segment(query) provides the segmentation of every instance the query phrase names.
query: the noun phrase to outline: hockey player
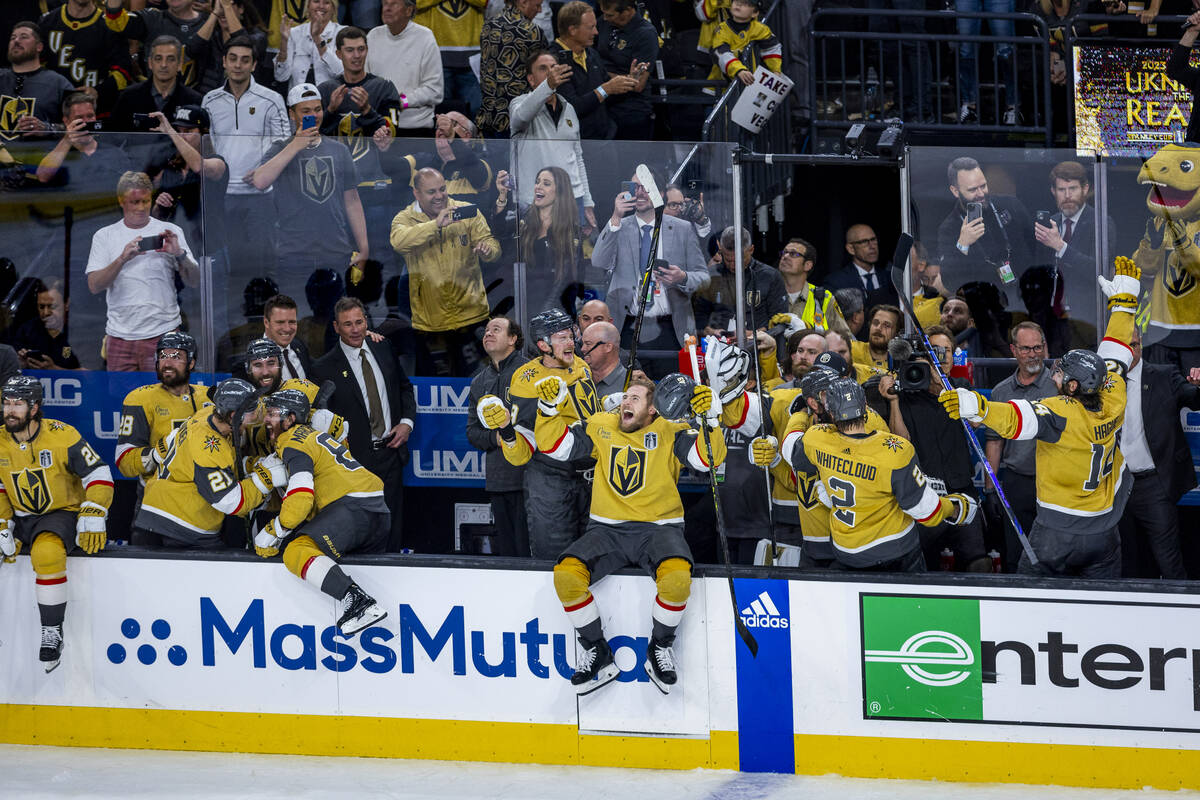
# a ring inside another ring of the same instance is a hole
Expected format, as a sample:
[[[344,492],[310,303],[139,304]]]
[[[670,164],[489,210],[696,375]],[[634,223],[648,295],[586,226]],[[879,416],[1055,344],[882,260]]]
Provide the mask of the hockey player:
[[[1016,571],[1027,574],[1120,578],[1121,558],[1118,526],[1133,482],[1126,472],[1118,441],[1124,418],[1126,395],[1125,374],[1132,362],[1131,339],[1140,290],[1140,270],[1132,260],[1119,256],[1116,260],[1113,281],[1097,276],[1111,311],[1105,336],[1096,352],[1079,349],[1069,351],[1056,362],[1052,375],[1060,394],[1040,401],[989,402],[972,390],[958,389],[941,392],[939,399],[951,417],[982,423],[1006,439],[1036,440],[1037,517],[1028,537],[1039,562],[1035,566],[1023,552]]]
[[[719,430],[711,436],[712,464],[708,463],[708,453],[699,433],[682,420],[708,413],[712,403],[712,390],[676,372],[654,384],[643,378],[633,379],[616,412],[598,412],[581,422],[570,418],[567,386],[561,378],[549,375],[537,385],[539,395],[536,434],[541,450],[549,458],[564,462],[590,455],[597,463],[587,532],[563,551],[554,569],[554,588],[577,634],[583,651],[571,681],[579,694],[589,694],[617,677],[618,670],[602,629],[598,608],[588,587],[596,581],[625,566],[640,565],[655,578],[657,592],[652,611],[653,630],[643,667],[656,686],[666,695],[677,680],[672,643],[690,593],[692,555],[683,534],[684,512],[676,484],[683,465],[704,473],[724,459],[727,450]]]
[[[336,561],[352,553],[383,553],[390,532],[390,517],[381,480],[353,459],[345,445],[303,423],[310,415],[309,401],[303,392],[288,388],[266,398],[266,422],[273,445],[288,473],[285,496],[279,512],[254,538],[255,552],[266,559],[283,552],[283,562],[290,572],[342,604],[337,626],[346,639],[387,616],[385,611],[344,572]]]
[[[577,457],[567,460],[552,458],[538,450],[535,434],[539,382],[552,375],[563,380],[569,400],[559,412],[565,422],[585,421],[600,409],[600,401],[587,363],[575,353],[577,329],[573,320],[561,309],[550,309],[533,316],[529,328],[530,339],[539,354],[517,370],[510,386],[511,414],[500,397],[483,396],[477,405],[478,418],[486,428],[497,431],[497,439],[506,461],[517,466],[525,465],[524,488],[531,551],[534,558],[553,559],[584,532],[590,498],[590,484],[594,462],[589,452],[581,452]]]
[[[324,407],[324,403],[316,405],[320,391],[318,385],[306,379],[293,378],[285,381],[280,385],[280,391],[289,390],[297,390],[304,394],[309,403],[310,411],[305,423],[319,432],[327,433],[337,442],[345,443],[349,432],[349,423],[341,416]]]
[[[867,430],[868,409],[862,388],[851,378],[839,378],[824,389],[824,407],[834,424],[818,424],[805,431],[788,431],[780,448],[784,459],[797,471],[817,474],[816,490],[822,503],[830,507],[831,541],[836,562],[832,565],[841,569],[910,572],[924,571],[924,560],[914,522],[930,527],[945,521],[958,526],[970,523],[979,508],[974,498],[957,493],[939,497],[928,484],[917,462],[915,451],[908,441],[885,431]],[[770,442],[753,444],[759,462],[774,459],[773,447]]]
[[[39,659],[48,673],[59,665],[63,644],[63,627],[67,598],[67,555],[77,547],[90,555],[104,549],[106,542],[106,518],[113,494],[113,479],[108,466],[72,426],[42,416],[43,387],[35,377],[17,375],[9,379],[0,391],[5,432],[0,438],[0,553],[10,562],[24,544],[29,547],[42,632]]]
[[[222,545],[219,532],[226,515],[245,516],[261,504],[272,488],[286,484],[286,472],[278,458],[269,456],[261,460],[249,476],[239,481],[236,476],[232,430],[254,408],[258,398],[253,386],[239,379],[227,379],[216,386],[211,395],[212,406],[203,408],[185,422],[174,436],[159,441],[161,467],[157,479],[149,483],[134,523],[139,538],[171,547],[216,548]]]
[[[159,465],[155,457],[157,443],[208,403],[208,387],[188,383],[195,364],[196,346],[194,337],[182,332],[169,332],[160,337],[156,347],[156,372],[159,382],[134,389],[125,397],[116,450],[116,465],[121,474],[141,481],[143,485],[156,477]]]
[[[265,410],[261,399],[281,389],[282,380],[282,351],[278,344],[269,338],[259,338],[251,341],[247,346],[243,364],[248,382],[253,385],[260,399],[253,416],[247,419],[243,436],[244,447],[241,454],[247,473],[252,463],[271,452],[269,437],[265,424]]]

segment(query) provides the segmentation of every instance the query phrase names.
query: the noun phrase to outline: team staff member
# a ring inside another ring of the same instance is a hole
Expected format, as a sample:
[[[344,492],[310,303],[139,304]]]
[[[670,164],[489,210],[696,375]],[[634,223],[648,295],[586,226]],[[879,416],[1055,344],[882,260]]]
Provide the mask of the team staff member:
[[[938,398],[952,417],[982,423],[1005,439],[1036,440],[1037,517],[1027,538],[1039,560],[1035,566],[1023,552],[1017,567],[1018,573],[1120,578],[1120,538],[1118,527],[1133,483],[1117,440],[1124,422],[1127,393],[1125,378],[1134,357],[1130,344],[1140,290],[1140,270],[1131,259],[1116,257],[1114,280],[1097,277],[1108,300],[1110,315],[1106,333],[1097,351],[1071,350],[1057,362],[1052,375],[1059,394],[1036,403],[1018,399],[1007,403],[985,401],[978,393],[965,389],[945,390]]]
[[[688,420],[709,413],[713,391],[676,372],[662,379],[657,387],[646,378],[634,378],[622,399],[619,412],[598,412],[584,421],[570,422],[560,411],[569,407],[567,385],[561,377],[551,375],[539,382],[536,436],[542,451],[551,459],[567,461],[587,456],[596,460],[596,477],[586,533],[562,553],[554,569],[554,587],[584,651],[571,681],[579,694],[588,694],[616,678],[618,670],[603,632],[599,611],[589,586],[611,573],[626,566],[640,565],[655,578],[657,592],[652,612],[652,632],[643,669],[665,695],[678,680],[672,645],[690,594],[692,555],[683,534],[684,511],[677,487],[678,474],[685,464],[698,472],[707,472],[725,459],[726,447],[719,427],[709,438],[712,453]]]
[[[67,600],[67,554],[78,547],[91,556],[106,545],[106,518],[113,494],[113,479],[108,466],[71,425],[42,417],[42,384],[31,376],[15,376],[8,380],[0,391],[6,435],[0,436],[0,554],[10,561],[22,545],[29,546],[41,627],[40,659],[47,673],[58,667],[63,645],[63,625]]]
[[[345,445],[305,424],[311,410],[305,393],[287,388],[266,398],[266,421],[272,443],[288,474],[281,510],[254,539],[255,553],[267,559],[283,551],[283,562],[290,572],[341,603],[338,628],[345,639],[386,617],[386,613],[336,563],[347,554],[384,552],[389,537],[390,521],[381,480],[353,459]]]
[[[584,532],[591,491],[590,485],[594,463],[589,453],[583,453],[571,460],[554,459],[539,450],[535,435],[539,381],[551,376],[561,378],[565,383],[571,402],[558,412],[566,422],[585,421],[601,408],[589,366],[574,352],[576,329],[573,321],[563,310],[555,308],[540,313],[531,318],[529,331],[538,355],[516,370],[510,387],[508,404],[496,396],[485,396],[479,399],[477,414],[484,427],[497,432],[497,443],[509,464],[525,467],[524,483],[526,511],[532,557],[542,559],[553,559]]]

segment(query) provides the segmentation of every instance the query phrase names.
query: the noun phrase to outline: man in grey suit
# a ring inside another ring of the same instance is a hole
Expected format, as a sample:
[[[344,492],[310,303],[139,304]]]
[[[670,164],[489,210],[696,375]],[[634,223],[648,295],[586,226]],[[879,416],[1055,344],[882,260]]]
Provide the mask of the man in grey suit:
[[[693,226],[685,220],[664,214],[656,257],[660,262],[652,273],[639,344],[639,360],[648,374],[655,378],[677,370],[677,350],[683,347],[685,338],[696,330],[690,296],[709,282],[709,276]],[[611,219],[601,230],[592,255],[592,263],[607,270],[609,277],[607,302],[613,316],[613,323],[621,333],[621,345],[626,348],[632,347],[633,331],[640,306],[639,298],[635,297],[650,250],[655,219],[655,213],[648,192],[634,176],[636,188],[632,195],[622,192],[616,196]]]

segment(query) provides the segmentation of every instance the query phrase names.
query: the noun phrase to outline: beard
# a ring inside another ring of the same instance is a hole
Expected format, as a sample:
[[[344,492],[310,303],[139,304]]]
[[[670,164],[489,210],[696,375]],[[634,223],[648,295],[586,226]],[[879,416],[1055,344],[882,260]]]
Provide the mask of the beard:
[[[169,389],[178,387],[187,384],[190,378],[190,373],[186,371],[180,372],[172,369],[172,374],[169,376],[165,375],[163,368],[159,367],[156,370],[156,375],[163,386]]]
[[[8,432],[13,433],[21,431],[27,428],[31,420],[30,416],[19,417],[16,415],[6,415],[4,418],[4,427]]]

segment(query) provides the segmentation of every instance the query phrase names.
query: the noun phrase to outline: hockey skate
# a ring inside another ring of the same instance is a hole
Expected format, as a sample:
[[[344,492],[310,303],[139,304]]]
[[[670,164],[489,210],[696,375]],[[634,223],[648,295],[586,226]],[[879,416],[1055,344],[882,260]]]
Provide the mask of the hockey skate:
[[[648,646],[644,669],[652,681],[663,694],[669,694],[671,688],[677,681],[677,675],[672,645],[652,638]]]
[[[46,673],[50,673],[59,665],[63,646],[63,639],[62,624],[42,626],[41,645],[39,659],[43,664]]]
[[[580,657],[578,667],[570,680],[579,696],[593,692],[616,679],[619,673],[612,651],[606,640],[601,639],[590,647],[585,647]]]
[[[375,600],[367,594],[356,584],[352,583],[346,594],[342,599],[344,612],[338,621],[338,627],[344,637],[348,639],[353,637],[356,633],[387,617],[387,612],[376,604]]]

